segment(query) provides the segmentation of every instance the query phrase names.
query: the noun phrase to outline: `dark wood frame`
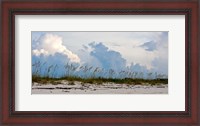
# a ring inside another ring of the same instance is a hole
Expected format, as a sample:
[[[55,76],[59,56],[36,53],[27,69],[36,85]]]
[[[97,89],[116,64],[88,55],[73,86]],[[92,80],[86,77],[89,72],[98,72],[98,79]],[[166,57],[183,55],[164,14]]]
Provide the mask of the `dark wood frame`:
[[[96,2],[79,0],[71,1],[62,0],[58,1],[54,0],[32,0],[22,1],[6,0],[1,2],[1,31],[0,58],[1,74],[0,78],[1,90],[1,102],[0,106],[1,118],[0,124],[4,125],[9,124],[36,124],[34,125],[43,124],[67,124],[69,125],[74,124],[79,125],[86,124],[86,125],[90,124],[94,125],[97,124],[106,125],[104,124],[113,125],[115,124],[120,125],[137,125],[141,124],[144,125],[149,124],[156,125],[154,124],[171,125],[200,125],[199,116],[200,110],[198,93],[200,95],[199,82],[199,64],[198,66],[199,58],[199,41],[198,37],[199,27],[200,27],[198,22],[200,2],[197,0],[180,0],[176,1],[166,0],[153,0],[155,1],[142,0],[142,2],[135,0],[122,1],[118,0],[118,1],[111,0],[107,2],[96,1]],[[186,110],[182,112],[178,111],[170,111],[166,112],[162,111],[158,112],[153,111],[149,112],[143,112],[137,111],[133,112],[129,111],[119,112],[100,112],[96,111],[92,112],[46,112],[48,111],[40,112],[35,111],[33,112],[28,111],[20,112],[15,111],[15,43],[15,25],[14,21],[15,19],[15,15],[27,14],[39,15],[43,14],[50,15],[63,14],[75,15],[79,14],[84,15],[90,14],[95,15],[101,14],[110,15],[145,15],[143,14],[152,15],[174,15],[178,14],[186,16],[186,24],[185,22],[186,30],[185,39],[186,51],[185,55],[186,71],[185,75],[186,79],[186,93],[185,98],[186,102],[185,104]]]

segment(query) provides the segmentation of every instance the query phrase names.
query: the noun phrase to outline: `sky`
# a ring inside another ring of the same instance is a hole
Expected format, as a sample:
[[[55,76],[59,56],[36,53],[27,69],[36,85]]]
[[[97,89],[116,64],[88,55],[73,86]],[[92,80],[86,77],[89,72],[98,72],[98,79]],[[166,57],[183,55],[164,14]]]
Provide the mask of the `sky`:
[[[32,31],[32,64],[38,61],[44,62],[49,65],[55,64],[61,67],[57,69],[59,73],[65,72],[61,66],[64,66],[66,63],[70,63],[75,64],[78,66],[85,65],[89,66],[98,67],[107,70],[112,69],[118,71],[127,70],[127,69],[139,72],[154,72],[163,74],[168,75],[168,31],[160,32],[42,32]]]

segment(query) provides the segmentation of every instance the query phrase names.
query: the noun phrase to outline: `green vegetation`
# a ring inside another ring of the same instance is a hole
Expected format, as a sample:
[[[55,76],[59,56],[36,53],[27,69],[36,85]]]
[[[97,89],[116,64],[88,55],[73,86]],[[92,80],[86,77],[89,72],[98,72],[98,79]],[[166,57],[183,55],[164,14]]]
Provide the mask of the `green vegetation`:
[[[45,67],[46,62],[41,64],[40,60],[32,65],[32,82],[36,82],[41,84],[45,84],[49,83],[54,84],[60,84],[62,80],[64,80],[68,81],[70,85],[74,85],[75,83],[73,82],[78,81],[82,83],[82,84],[86,83],[93,84],[99,84],[111,82],[111,83],[122,84],[132,84],[151,85],[168,84],[168,79],[166,75],[159,74],[155,72],[155,73],[150,72],[145,74],[141,72],[136,72],[132,71],[128,68],[124,70],[117,72],[112,69],[107,70],[98,67],[96,68],[92,66],[78,66],[71,64],[67,63],[64,67],[65,74],[61,77],[57,77],[55,72],[59,66],[57,65],[53,65],[47,66]],[[144,75],[145,76],[147,77],[145,79]],[[42,73],[42,69],[44,69],[43,71]]]
[[[168,84],[168,79],[150,79],[152,80],[144,79],[138,79],[126,78],[122,79],[114,78],[87,78],[73,77],[69,77],[55,78],[43,77],[39,77],[33,76],[32,81],[35,82],[43,84],[51,83],[52,84],[59,84],[61,80],[65,80],[69,81],[70,86],[71,85],[72,85],[76,84],[73,82],[78,81],[82,83],[97,84],[107,83],[109,82],[119,84],[139,84],[144,85],[148,84],[152,85],[167,84]]]

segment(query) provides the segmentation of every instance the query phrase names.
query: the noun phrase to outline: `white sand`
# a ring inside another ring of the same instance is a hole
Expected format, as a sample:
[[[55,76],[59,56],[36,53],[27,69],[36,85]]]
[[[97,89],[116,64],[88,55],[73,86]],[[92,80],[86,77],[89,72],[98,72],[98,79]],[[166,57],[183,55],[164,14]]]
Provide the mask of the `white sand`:
[[[71,84],[67,81],[61,81],[57,83],[59,84],[54,85],[49,83],[50,84],[45,84],[33,83],[32,90],[32,94],[167,94],[168,92],[168,85],[166,84],[162,84],[154,86],[148,85],[140,85],[122,84],[109,83],[97,84],[81,84],[81,82],[75,82]]]

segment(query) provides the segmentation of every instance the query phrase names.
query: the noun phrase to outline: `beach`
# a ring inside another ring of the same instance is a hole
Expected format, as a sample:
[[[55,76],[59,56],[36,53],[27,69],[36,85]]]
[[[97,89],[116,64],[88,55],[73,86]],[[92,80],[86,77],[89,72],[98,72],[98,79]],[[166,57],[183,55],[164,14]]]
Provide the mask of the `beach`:
[[[120,84],[109,82],[99,84],[95,83],[97,84],[84,83],[76,81],[72,82],[64,80],[53,83],[49,83],[43,84],[35,82],[32,83],[32,94],[168,94],[168,84],[158,84],[154,85],[146,84]]]

